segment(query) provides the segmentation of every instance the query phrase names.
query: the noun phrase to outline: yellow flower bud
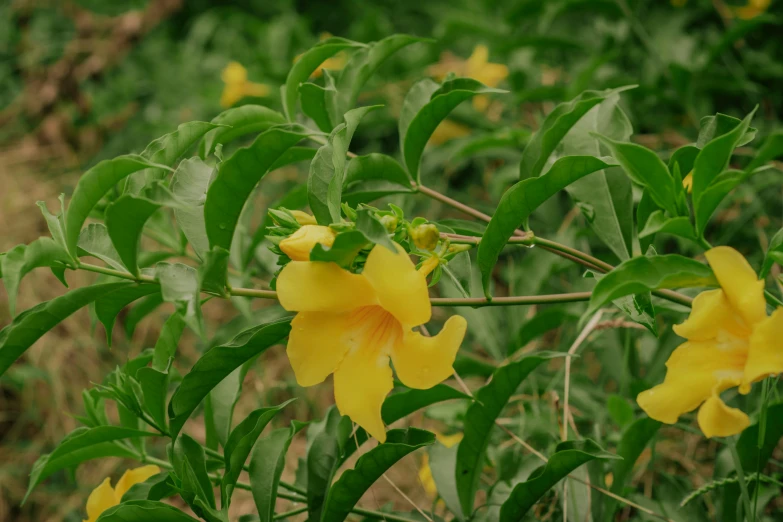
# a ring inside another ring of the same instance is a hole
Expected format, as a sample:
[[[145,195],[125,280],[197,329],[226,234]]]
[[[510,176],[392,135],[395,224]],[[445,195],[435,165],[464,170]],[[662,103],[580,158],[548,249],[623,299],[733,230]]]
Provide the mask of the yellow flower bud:
[[[329,227],[316,225],[304,225],[293,234],[280,242],[279,246],[281,250],[293,260],[298,261],[308,261],[311,251],[317,242],[326,247],[331,247],[335,238],[335,234]]]
[[[380,220],[384,226],[387,232],[391,233],[394,232],[397,227],[398,223],[398,218],[394,215],[383,215]]]
[[[433,256],[426,259],[419,268],[418,271],[424,275],[425,277],[431,273],[440,263],[440,259],[436,256]]]
[[[440,236],[438,229],[434,224],[427,223],[418,226],[411,231],[411,236],[417,248],[428,250],[432,250],[437,246]]]
[[[303,226],[308,225],[317,225],[317,221],[314,216],[302,211],[296,210],[291,210],[290,212],[299,224]]]

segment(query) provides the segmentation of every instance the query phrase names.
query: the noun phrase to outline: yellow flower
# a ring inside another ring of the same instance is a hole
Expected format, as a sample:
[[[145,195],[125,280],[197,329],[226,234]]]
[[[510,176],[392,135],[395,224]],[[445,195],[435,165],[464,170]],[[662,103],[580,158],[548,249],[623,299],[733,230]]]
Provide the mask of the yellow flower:
[[[742,19],[747,20],[757,17],[767,11],[771,3],[771,0],[748,0],[747,5],[733,8],[736,16]]]
[[[134,485],[145,481],[149,478],[161,472],[160,468],[153,465],[149,465],[130,470],[126,470],[118,482],[116,487],[112,488],[110,478],[106,478],[98,487],[93,490],[87,500],[86,509],[88,517],[84,522],[95,522],[102,513],[110,508],[119,504],[124,494]]]
[[[477,45],[468,60],[456,59],[448,55],[442,58],[440,62],[430,67],[430,74],[440,81],[449,73],[453,72],[459,76],[472,78],[481,82],[488,87],[495,87],[508,77],[509,73],[507,66],[489,62],[489,49],[484,45]],[[480,111],[485,111],[489,104],[487,96],[480,95],[473,98],[473,106]]]
[[[228,108],[232,106],[244,97],[249,96],[261,97],[269,95],[269,90],[268,86],[248,81],[247,76],[247,71],[242,65],[237,62],[230,62],[221,73],[221,77],[225,85],[221,98],[221,106]]]
[[[682,181],[682,184],[688,193],[692,193],[693,181],[693,174],[691,170],[690,174],[689,172]]]
[[[290,212],[295,218],[299,225],[316,225],[317,221],[314,216],[302,211],[296,210],[291,210]]]
[[[335,233],[329,227],[317,225],[304,225],[289,237],[281,241],[279,245],[280,249],[289,257],[295,261],[305,261],[309,260],[310,253],[315,244],[319,243],[327,247],[331,247],[335,239]]]
[[[381,416],[382,403],[393,386],[392,371],[389,365],[390,358],[399,378],[409,388],[428,389],[452,375],[452,364],[466,331],[466,320],[459,316],[451,317],[437,336],[425,337],[411,328],[429,322],[431,311],[425,274],[417,270],[407,254],[398,244],[395,253],[383,246],[375,246],[371,251],[361,274],[355,274],[341,268],[335,263],[292,261],[284,267],[277,279],[278,296],[283,309],[299,312],[293,320],[287,353],[298,383],[303,386],[311,386],[323,382],[329,374],[334,373],[335,401],[341,414],[346,415],[382,443],[387,436]]]
[[[425,452],[422,457],[422,460],[418,475],[419,479],[427,494],[433,499],[437,494],[437,489],[429,462],[429,455]],[[456,433],[452,435],[444,435],[436,431],[435,433],[437,441],[449,449],[461,441],[463,437],[463,433]]]
[[[700,428],[707,437],[735,435],[749,426],[749,416],[738,409],[727,406],[720,398],[720,393],[736,386],[741,394],[748,394],[753,383],[783,371],[783,307],[779,307],[772,315],[767,316],[763,292],[764,282],[759,280],[749,264],[740,253],[729,247],[716,247],[705,254],[722,288],[703,292],[695,298],[691,313],[685,322],[674,327],[674,332],[688,340],[675,350],[667,362],[667,372],[664,382],[640,394],[637,398],[640,407],[652,418],[668,424],[674,424],[679,416],[700,407],[697,418]]]
[[[439,145],[451,140],[469,135],[471,131],[470,127],[446,119],[441,122],[430,137],[428,143],[434,145]]]

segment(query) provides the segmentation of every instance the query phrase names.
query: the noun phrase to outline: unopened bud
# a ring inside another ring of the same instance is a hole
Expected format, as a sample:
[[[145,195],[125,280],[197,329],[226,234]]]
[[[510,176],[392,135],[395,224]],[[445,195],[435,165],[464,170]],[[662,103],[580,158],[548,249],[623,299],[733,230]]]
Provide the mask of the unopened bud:
[[[459,253],[467,251],[471,249],[475,245],[469,244],[455,244],[450,246],[449,245],[448,252],[451,253]]]
[[[393,215],[385,215],[380,218],[381,223],[382,223],[388,233],[393,233],[396,229],[399,221],[397,217]]]
[[[435,224],[427,223],[418,226],[411,231],[411,237],[413,240],[416,247],[425,250],[431,250],[435,249],[441,236]]]
[[[290,236],[280,242],[279,248],[294,261],[305,261],[309,260],[310,252],[317,243],[330,248],[334,244],[335,234],[329,227],[316,225],[304,225]]]
[[[290,212],[296,220],[301,226],[310,225],[317,225],[317,221],[316,221],[315,217],[305,212],[298,210],[292,210],[288,212]]]

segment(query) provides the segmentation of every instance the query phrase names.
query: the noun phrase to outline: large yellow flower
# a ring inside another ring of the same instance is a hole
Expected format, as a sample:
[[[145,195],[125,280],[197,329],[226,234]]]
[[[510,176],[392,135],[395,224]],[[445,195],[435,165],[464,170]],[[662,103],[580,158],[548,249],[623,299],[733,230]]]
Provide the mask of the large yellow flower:
[[[703,292],[696,297],[691,313],[685,322],[674,327],[674,332],[688,340],[675,350],[667,362],[667,374],[663,383],[638,395],[637,400],[641,408],[652,418],[668,424],[674,424],[679,416],[700,407],[697,418],[700,428],[707,437],[735,435],[749,426],[749,415],[738,409],[727,406],[720,397],[720,393],[736,386],[741,394],[748,394],[752,384],[766,377],[783,372],[783,307],[779,307],[772,315],[766,316],[766,305],[763,293],[764,282],[759,280],[749,264],[740,253],[730,247],[716,247],[705,254],[722,288]]]
[[[247,69],[237,62],[230,62],[222,72],[221,77],[225,85],[220,102],[223,107],[229,108],[244,97],[248,96],[263,97],[269,95],[269,87],[265,85],[248,81]]]
[[[471,78],[479,81],[489,87],[495,87],[510,75],[506,65],[489,62],[489,51],[486,45],[477,45],[468,60],[462,60],[449,55],[444,55],[440,62],[430,67],[430,74],[440,81],[452,72],[459,76]],[[473,97],[473,106],[480,111],[486,110],[490,102],[486,96],[481,95]]]
[[[96,488],[92,492],[87,500],[86,509],[88,517],[84,522],[94,522],[99,518],[102,513],[110,508],[119,504],[124,494],[134,485],[145,481],[149,478],[161,472],[160,468],[153,465],[149,465],[130,470],[126,470],[118,482],[116,487],[112,488],[110,481],[108,477]]]
[[[398,244],[395,253],[383,246],[375,246],[371,251],[361,274],[352,273],[333,263],[302,261],[292,261],[284,267],[277,279],[277,290],[280,303],[286,310],[298,312],[292,323],[287,353],[298,383],[303,386],[311,386],[323,382],[329,374],[334,373],[335,400],[341,414],[346,415],[382,443],[387,436],[381,416],[382,403],[393,386],[392,371],[389,365],[390,358],[401,382],[411,388],[428,389],[452,375],[452,365],[466,330],[466,320],[459,316],[451,317],[437,336],[427,337],[413,331],[413,327],[427,323],[432,317],[425,272],[417,271],[409,256]]]

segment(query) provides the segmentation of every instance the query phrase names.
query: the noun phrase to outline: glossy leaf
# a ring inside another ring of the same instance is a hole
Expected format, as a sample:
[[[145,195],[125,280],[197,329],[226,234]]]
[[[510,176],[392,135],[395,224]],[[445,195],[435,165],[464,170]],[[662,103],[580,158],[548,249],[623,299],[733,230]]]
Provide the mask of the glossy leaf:
[[[627,295],[638,294],[653,290],[692,287],[717,286],[717,282],[711,269],[706,265],[697,261],[675,254],[648,257],[642,256],[633,258],[622,263],[598,281],[593,291],[588,309],[584,315],[589,316],[596,312],[600,307],[611,301]]]
[[[203,159],[212,154],[217,146],[229,143],[248,134],[263,132],[272,126],[285,123],[285,118],[282,114],[267,107],[259,105],[244,105],[228,109],[212,119],[211,124],[221,125],[210,130],[204,135],[199,148],[199,155]]]
[[[367,490],[392,466],[402,458],[419,448],[432,444],[436,440],[433,433],[415,428],[409,428],[405,430],[391,430],[387,432],[387,441],[370,450],[359,458],[353,468],[345,471],[330,489],[323,511],[321,522],[342,522]]]
[[[605,460],[619,458],[614,455],[605,451],[594,442],[588,439],[581,441],[569,441],[560,443],[546,465],[534,472],[528,480],[516,485],[508,498],[501,507],[499,522],[509,522],[521,520],[525,515],[543,495],[569,474],[584,464],[596,459]]]
[[[700,149],[704,148],[708,143],[716,138],[726,134],[730,132],[741,124],[742,120],[722,113],[703,117],[700,121],[700,127],[696,145]],[[757,129],[748,127],[741,136],[737,143],[737,147],[745,145],[751,142],[755,137]]]
[[[389,234],[384,226],[376,216],[367,209],[362,209],[357,212],[356,229],[363,233],[368,240],[378,245],[381,245],[393,252],[396,252],[396,247],[394,242],[390,239]]]
[[[318,423],[314,423],[308,430],[308,447],[306,463],[307,467],[307,496],[308,514],[311,520],[321,520],[325,502],[335,474],[341,462],[341,456],[352,431],[352,423],[349,417],[340,415],[336,407],[331,407],[323,420]]]
[[[204,207],[207,190],[215,169],[198,158],[188,158],[180,163],[172,178],[171,185],[171,191],[178,199],[184,202],[185,206],[175,208],[174,213],[179,227],[198,256],[202,258],[209,249],[209,241],[207,236],[204,213]]]
[[[204,331],[200,297],[200,284],[198,274],[195,268],[181,263],[159,263],[155,269],[155,280],[160,283],[161,291],[164,301],[173,303],[189,327],[198,335],[203,337]]]
[[[405,133],[401,135],[401,147],[408,171],[413,179],[419,179],[419,166],[424,148],[435,130],[454,108],[464,101],[478,94],[503,93],[508,91],[487,87],[480,82],[469,78],[459,78],[452,80],[447,80],[436,90],[431,95],[430,99],[422,106],[418,110],[404,129]],[[402,115],[399,125],[402,131]]]
[[[597,158],[586,156],[570,156],[559,159],[546,174],[518,182],[504,194],[484,233],[477,252],[477,261],[482,277],[485,295],[490,296],[490,284],[492,272],[501,252],[518,227],[527,226],[527,221],[531,213],[548,199],[573,182],[589,174],[608,167],[608,164]]]
[[[530,140],[524,150],[520,164],[520,180],[540,176],[551,154],[573,126],[591,109],[609,97],[633,87],[622,87],[617,89],[600,91],[585,91],[571,101],[559,104],[546,118],[539,129]]]
[[[150,284],[126,284],[123,288],[100,297],[95,302],[95,310],[98,320],[103,324],[107,337],[107,343],[110,347],[112,343],[112,333],[116,318],[122,309],[131,303],[142,297],[159,294],[161,289],[158,285]]]
[[[154,163],[140,156],[126,155],[109,160],[102,161],[81,176],[75,188],[65,215],[65,228],[67,249],[72,256],[77,256],[77,246],[82,226],[92,210],[104,195],[120,181],[133,173],[149,167],[158,167]]]
[[[457,489],[463,513],[472,513],[475,493],[478,488],[486,450],[496,421],[511,397],[525,378],[541,364],[562,354],[542,353],[534,356],[528,356],[516,362],[508,364],[497,369],[489,383],[481,388],[474,394],[475,400],[468,409],[464,423],[464,437],[458,447],[456,471]]]
[[[170,448],[170,459],[173,465],[175,473],[181,484],[182,496],[190,506],[195,508],[199,505],[198,500],[202,501],[209,508],[216,508],[212,482],[206,468],[206,457],[203,447],[196,441],[185,433],[175,440]]]
[[[324,76],[324,80],[325,86],[321,86],[310,82],[302,83],[299,88],[302,110],[302,112],[313,120],[321,131],[329,133],[333,127],[329,109],[329,105],[336,92],[332,75],[327,72]]]
[[[73,290],[61,296],[33,307],[20,314],[9,324],[0,331],[0,376],[36,341],[47,332],[77,310],[103,296],[132,284],[124,282],[93,285]]]
[[[249,471],[251,489],[257,510],[262,520],[271,521],[274,516],[278,487],[281,475],[285,466],[285,460],[286,454],[293,438],[306,424],[296,421],[292,421],[290,428],[283,428],[272,431],[269,435],[258,440],[252,450]]]
[[[368,155],[356,157],[349,162],[345,178],[344,189],[348,193],[357,191],[374,182],[385,182],[395,185],[398,191],[411,192],[411,183],[407,173],[395,159],[387,155],[378,153],[373,153]]]
[[[318,243],[313,247],[310,253],[310,261],[333,262],[346,269],[350,267],[360,250],[366,247],[370,242],[363,232],[356,230],[350,230],[339,234],[335,237],[335,241],[331,247],[325,247]]]
[[[116,426],[98,426],[91,428],[78,428],[65,437],[51,453],[43,455],[36,461],[30,474],[30,480],[25,499],[35,487],[52,474],[60,470],[74,467],[83,461],[109,456],[133,458],[135,454],[126,447],[114,443],[132,438],[154,436],[154,433]]]
[[[640,238],[651,236],[660,233],[665,233],[675,235],[695,242],[699,242],[689,218],[684,216],[671,218],[665,216],[662,210],[657,210],[649,215],[648,219],[644,227],[639,233]]]
[[[769,135],[752,160],[744,170],[746,173],[750,173],[763,166],[769,162],[783,155],[783,131],[775,131]]]
[[[208,189],[204,209],[205,224],[210,247],[218,246],[230,251],[235,230],[244,206],[256,186],[276,160],[287,150],[310,133],[300,125],[283,125],[273,127],[258,136],[250,146],[238,150],[230,157],[220,164],[217,176]]]
[[[91,223],[81,232],[77,246],[77,251],[79,256],[92,256],[99,259],[113,268],[127,273],[127,271],[108,233],[107,227],[101,223]]]
[[[347,49],[364,47],[364,44],[337,37],[332,37],[318,43],[300,56],[289,71],[283,91],[283,103],[287,120],[293,121],[296,111],[296,103],[300,84],[306,81],[317,68],[326,60],[339,52]]]
[[[98,519],[99,522],[149,522],[154,520],[156,522],[198,522],[197,520],[181,511],[177,508],[165,503],[159,501],[145,500],[132,500],[107,509]]]
[[[8,299],[10,315],[15,315],[16,301],[19,285],[25,275],[36,268],[43,267],[53,267],[64,266],[72,263],[70,257],[63,247],[54,240],[47,237],[41,237],[27,245],[19,245],[8,251],[0,259],[0,272]]]
[[[171,428],[171,437],[175,438],[190,415],[213,388],[233,371],[247,361],[263,352],[270,347],[282,341],[290,332],[290,318],[247,329],[238,335],[229,343],[214,347],[203,355],[184,378],[169,402],[169,413]]]

